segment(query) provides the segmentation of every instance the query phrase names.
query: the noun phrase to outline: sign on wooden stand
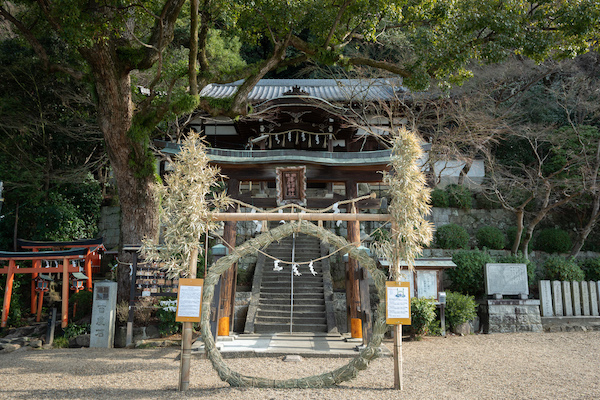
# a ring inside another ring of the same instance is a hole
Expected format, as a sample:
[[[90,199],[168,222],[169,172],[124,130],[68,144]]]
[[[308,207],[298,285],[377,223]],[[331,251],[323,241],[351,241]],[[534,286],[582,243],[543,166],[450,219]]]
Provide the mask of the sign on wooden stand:
[[[394,325],[394,389],[403,390],[402,365],[402,325],[411,325],[410,298],[410,282],[404,282],[388,281],[386,284],[386,323],[389,325]]]
[[[177,300],[176,322],[200,322],[201,320],[200,314],[201,310],[203,279],[183,279],[179,279],[179,286]]]
[[[201,321],[201,311],[203,279],[185,279],[181,278],[179,282],[177,301],[176,322],[183,322],[182,337],[182,345],[180,370],[179,391],[187,391],[189,387],[189,379],[192,335],[192,323]],[[195,277],[195,270],[193,273]]]

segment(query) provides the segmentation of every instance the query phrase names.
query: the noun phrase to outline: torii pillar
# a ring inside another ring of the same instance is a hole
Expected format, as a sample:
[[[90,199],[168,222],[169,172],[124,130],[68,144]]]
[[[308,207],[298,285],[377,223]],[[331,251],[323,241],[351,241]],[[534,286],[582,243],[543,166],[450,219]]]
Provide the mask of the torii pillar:
[[[360,299],[360,294],[358,276],[359,278],[358,267],[359,269],[358,261],[349,257],[346,266],[346,290],[347,318],[352,338],[362,338],[362,328],[361,313],[362,309]],[[347,221],[347,229],[348,241],[356,245],[356,247],[360,246],[360,221]],[[346,197],[349,199],[358,198],[358,186],[356,181],[347,181],[345,186],[346,188]],[[354,204],[351,212],[356,213],[358,212]]]
[[[233,321],[233,316],[235,303],[235,299],[237,275],[237,264],[234,264],[226,271],[221,275],[221,283],[220,296],[218,330],[217,329],[218,336],[229,336]],[[223,238],[226,246],[232,251],[236,246],[237,221],[224,221],[224,233]],[[228,184],[228,196],[232,198],[238,198],[240,182],[238,179],[230,178]],[[235,212],[235,206],[230,206],[227,212]]]

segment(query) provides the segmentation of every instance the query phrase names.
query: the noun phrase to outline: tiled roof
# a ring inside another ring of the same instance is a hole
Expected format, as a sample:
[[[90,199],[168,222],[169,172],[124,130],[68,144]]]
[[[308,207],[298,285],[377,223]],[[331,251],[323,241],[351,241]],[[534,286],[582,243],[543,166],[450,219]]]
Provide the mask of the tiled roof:
[[[248,99],[253,102],[258,102],[270,100],[283,96],[285,92],[291,91],[294,86],[298,86],[302,91],[307,92],[308,96],[336,102],[341,101],[383,101],[393,99],[396,93],[406,91],[399,79],[271,79],[262,79],[252,90]],[[200,95],[204,97],[224,98],[232,96],[243,81],[242,80],[227,84],[210,84],[201,91]]]

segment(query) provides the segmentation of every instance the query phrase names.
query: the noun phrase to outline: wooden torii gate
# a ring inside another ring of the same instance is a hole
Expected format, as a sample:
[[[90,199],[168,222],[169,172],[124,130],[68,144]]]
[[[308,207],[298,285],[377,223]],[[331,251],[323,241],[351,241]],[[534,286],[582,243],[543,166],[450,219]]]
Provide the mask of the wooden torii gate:
[[[14,279],[14,275],[18,273],[29,273],[33,274],[46,273],[63,273],[62,294],[62,320],[61,324],[64,329],[68,323],[69,274],[79,272],[79,267],[71,265],[70,261],[85,259],[88,252],[88,248],[79,248],[70,250],[58,251],[26,252],[8,252],[0,251],[0,260],[8,261],[8,265],[0,269],[0,273],[7,274],[6,286],[2,311],[1,328],[6,327],[10,308],[10,304]],[[45,267],[42,267],[41,260],[54,261],[62,260],[62,265]],[[20,267],[15,263],[18,261],[32,261],[33,267]],[[41,261],[39,263],[35,262],[37,260]],[[40,303],[37,307],[41,307]]]
[[[358,247],[360,242],[360,227],[358,226],[361,221],[388,222],[392,217],[388,214],[362,214],[357,212],[354,206],[351,213],[300,213],[296,212],[286,213],[253,213],[221,212],[211,214],[211,220],[216,221],[230,222],[251,221],[315,221],[319,222],[326,221],[348,221],[348,240]],[[366,284],[366,275],[360,272],[362,268],[355,262],[349,266],[347,280],[347,301],[348,317],[351,324],[351,333],[353,338],[360,338],[367,339],[372,330],[370,318],[370,312],[368,290],[368,284]],[[227,330],[219,327],[220,332]]]

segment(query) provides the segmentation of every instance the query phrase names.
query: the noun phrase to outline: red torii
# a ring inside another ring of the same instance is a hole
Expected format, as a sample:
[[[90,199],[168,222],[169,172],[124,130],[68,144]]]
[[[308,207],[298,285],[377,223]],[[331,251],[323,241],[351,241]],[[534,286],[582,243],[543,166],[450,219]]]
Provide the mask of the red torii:
[[[79,267],[71,265],[70,260],[81,259],[85,259],[89,252],[89,248],[79,248],[75,249],[61,251],[11,252],[0,251],[0,260],[6,260],[9,262],[8,267],[0,268],[0,273],[7,273],[6,287],[2,312],[2,318],[0,327],[6,327],[10,305],[14,275],[17,273],[29,273],[36,274],[44,272],[49,273],[63,273],[62,302],[62,327],[65,328],[68,323],[69,274],[75,272],[79,272]],[[41,260],[62,260],[62,266],[48,267],[44,269],[41,265]],[[29,261],[33,261],[33,266],[21,268],[16,264],[16,261]]]

